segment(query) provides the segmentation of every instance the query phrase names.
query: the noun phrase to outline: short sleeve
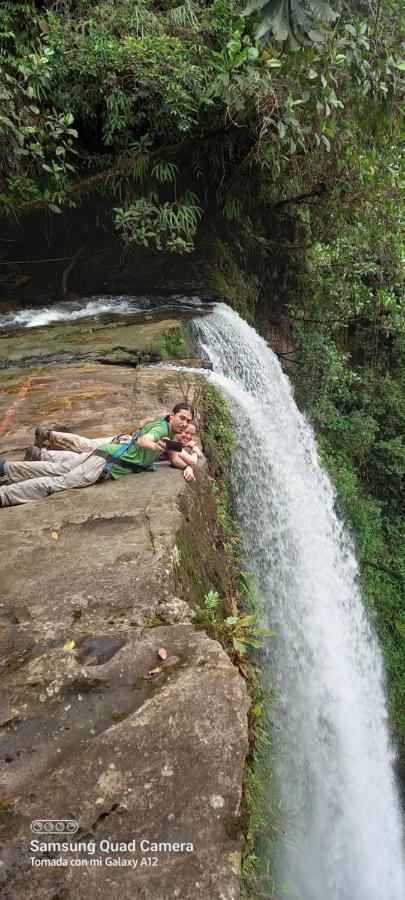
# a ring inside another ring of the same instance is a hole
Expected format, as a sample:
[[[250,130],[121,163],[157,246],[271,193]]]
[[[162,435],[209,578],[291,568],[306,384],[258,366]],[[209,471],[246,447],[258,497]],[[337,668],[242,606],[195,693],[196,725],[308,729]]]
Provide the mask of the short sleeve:
[[[167,437],[167,431],[166,427],[162,424],[158,424],[150,428],[145,427],[144,434],[153,435],[154,440],[158,441],[163,437]]]

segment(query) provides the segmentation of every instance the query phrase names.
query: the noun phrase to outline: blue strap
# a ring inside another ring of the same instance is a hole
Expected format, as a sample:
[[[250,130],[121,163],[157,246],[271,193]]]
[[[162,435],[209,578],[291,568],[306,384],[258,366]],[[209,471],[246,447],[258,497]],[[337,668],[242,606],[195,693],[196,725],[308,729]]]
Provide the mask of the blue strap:
[[[135,435],[133,435],[130,441],[126,443],[121,445],[111,456],[115,459],[119,459],[122,454],[137,440],[141,433],[139,430]],[[114,461],[111,461],[105,465],[108,470],[111,470],[111,468],[114,464]]]
[[[110,455],[115,459],[119,459],[120,456],[138,439],[141,434],[142,429],[135,434],[134,434],[129,442],[124,444],[116,451]],[[106,468],[111,471],[111,468],[114,464],[114,460],[113,460],[106,464]],[[166,423],[168,435],[170,431],[168,424],[166,420],[162,420]],[[153,468],[154,472],[157,470]],[[147,468],[152,468],[151,466]]]

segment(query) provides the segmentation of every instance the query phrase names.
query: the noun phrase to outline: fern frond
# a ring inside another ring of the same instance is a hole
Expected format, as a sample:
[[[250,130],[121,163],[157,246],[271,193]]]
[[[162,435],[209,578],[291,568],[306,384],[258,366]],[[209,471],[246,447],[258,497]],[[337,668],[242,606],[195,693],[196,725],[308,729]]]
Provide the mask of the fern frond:
[[[177,7],[170,9],[168,15],[169,19],[176,25],[180,27],[196,27],[198,24],[197,7],[193,4],[192,0],[186,0],[185,3]]]
[[[152,176],[156,178],[160,183],[167,182],[171,182],[175,180],[176,173],[178,172],[178,167],[174,164],[169,162],[157,161],[154,166],[152,170]]]

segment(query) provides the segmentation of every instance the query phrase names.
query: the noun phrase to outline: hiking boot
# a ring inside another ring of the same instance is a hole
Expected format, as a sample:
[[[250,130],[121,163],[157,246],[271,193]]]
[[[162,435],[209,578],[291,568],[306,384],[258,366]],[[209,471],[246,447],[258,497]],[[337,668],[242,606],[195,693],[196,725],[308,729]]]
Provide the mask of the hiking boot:
[[[41,461],[41,448],[34,444],[28,446],[24,457],[24,461]]]
[[[37,448],[41,448],[45,442],[49,441],[52,429],[48,426],[44,425],[38,425],[35,431],[35,445]]]

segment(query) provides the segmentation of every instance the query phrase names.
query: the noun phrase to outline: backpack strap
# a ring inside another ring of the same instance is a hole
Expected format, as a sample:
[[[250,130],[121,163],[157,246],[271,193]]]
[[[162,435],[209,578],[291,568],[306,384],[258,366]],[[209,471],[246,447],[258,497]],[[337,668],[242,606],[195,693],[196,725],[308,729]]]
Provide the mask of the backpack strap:
[[[118,450],[111,454],[109,458],[109,462],[106,464],[106,468],[110,471],[115,462],[117,462],[124,452],[126,452],[139,437],[141,434],[142,428],[137,433],[133,435],[130,441],[120,446]],[[167,420],[163,418],[162,423],[164,422],[167,427],[167,433],[169,434],[170,429]],[[128,468],[130,468],[132,464],[128,464]],[[137,467],[140,469],[144,467]]]

